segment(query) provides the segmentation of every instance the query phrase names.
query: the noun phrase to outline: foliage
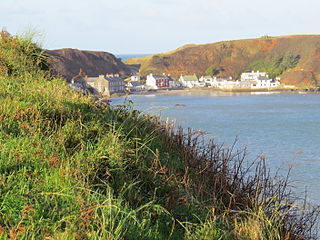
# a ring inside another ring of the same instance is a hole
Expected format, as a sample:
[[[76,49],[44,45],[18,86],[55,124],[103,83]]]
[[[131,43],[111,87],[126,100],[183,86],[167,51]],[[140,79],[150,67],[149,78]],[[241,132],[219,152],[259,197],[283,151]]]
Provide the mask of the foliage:
[[[219,74],[220,70],[219,68],[213,65],[208,68],[207,69],[205,72],[206,75],[210,76],[214,76]]]
[[[48,66],[46,62],[46,58],[43,53],[42,49],[36,44],[32,40],[32,35],[23,37],[17,36],[11,36],[7,31],[3,30],[0,33],[0,72],[6,73],[10,75],[16,75],[32,71],[44,70],[48,70]]]
[[[264,39],[269,39],[274,37],[267,35],[269,34],[267,34],[262,36],[259,38]]]
[[[256,61],[250,64],[250,68],[256,70],[267,72],[272,79],[280,75],[287,70],[290,69],[294,68],[298,64],[300,59],[300,55],[294,55],[293,53],[289,52],[284,55],[280,57],[274,57],[271,61],[259,60]]]

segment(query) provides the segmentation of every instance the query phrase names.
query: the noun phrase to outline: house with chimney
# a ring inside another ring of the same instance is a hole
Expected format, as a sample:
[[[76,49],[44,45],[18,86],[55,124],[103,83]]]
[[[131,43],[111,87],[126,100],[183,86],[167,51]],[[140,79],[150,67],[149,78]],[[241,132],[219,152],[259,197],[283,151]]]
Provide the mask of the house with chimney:
[[[102,95],[104,95],[109,96],[114,93],[120,93],[125,91],[125,83],[123,79],[118,75],[120,74],[107,74],[105,75],[100,75],[97,77],[88,77],[85,79],[88,85],[89,85]]]

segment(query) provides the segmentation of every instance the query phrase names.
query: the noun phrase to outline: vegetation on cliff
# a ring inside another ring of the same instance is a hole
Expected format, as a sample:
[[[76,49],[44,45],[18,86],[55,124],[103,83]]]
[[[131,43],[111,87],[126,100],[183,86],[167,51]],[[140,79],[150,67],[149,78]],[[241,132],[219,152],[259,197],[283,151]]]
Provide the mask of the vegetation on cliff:
[[[255,70],[266,71],[273,77],[281,77],[283,83],[301,86],[318,86],[320,82],[320,35],[297,35],[299,36],[265,37],[254,39],[228,41],[199,45],[188,45],[168,53],[152,55],[146,57],[129,59],[125,63],[132,64],[141,64],[141,72],[145,74],[150,72],[159,73],[165,72],[174,76],[178,76],[181,74],[191,74],[195,73],[199,75],[207,74],[222,77],[230,77],[238,78],[242,72]]]
[[[0,92],[0,232],[1,239],[254,239],[313,239],[317,210],[299,206],[297,201],[287,190],[287,179],[279,179],[270,177],[262,159],[251,165],[245,161],[245,151],[224,147],[213,142],[203,145],[201,133],[184,130],[169,123],[162,123],[158,117],[144,115],[128,106],[111,107],[94,103],[90,98],[71,91],[62,79],[53,78],[39,66],[45,63],[41,50],[28,39],[6,35],[1,37],[0,44],[1,59]],[[16,54],[20,48],[33,49],[30,55]],[[21,66],[14,71],[7,67],[17,65]]]

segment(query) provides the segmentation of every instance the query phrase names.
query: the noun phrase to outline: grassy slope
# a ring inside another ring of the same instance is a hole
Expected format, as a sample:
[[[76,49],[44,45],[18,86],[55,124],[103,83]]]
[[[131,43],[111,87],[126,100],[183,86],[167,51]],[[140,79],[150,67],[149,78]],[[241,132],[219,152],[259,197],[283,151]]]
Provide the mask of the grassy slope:
[[[195,73],[199,75],[205,74],[206,70],[212,67],[218,70],[218,76],[227,77],[231,76],[238,77],[244,70],[264,70],[252,66],[255,62],[260,61],[268,62],[275,58],[280,58],[289,53],[301,56],[300,60],[296,67],[288,70],[281,74],[284,83],[306,86],[311,85],[317,85],[320,81],[320,35],[298,35],[296,36],[285,36],[270,38],[249,39],[241,40],[219,42],[210,44],[196,45],[187,45],[171,52],[127,60],[126,63],[131,64],[141,64],[141,73],[147,73],[152,71],[160,73],[165,72],[177,76],[181,74],[191,74]]]
[[[296,215],[288,213],[293,210],[282,196],[284,184],[274,185],[274,194],[267,185],[271,183],[265,176],[263,165],[258,165],[257,171],[251,180],[244,177],[246,169],[238,168],[242,161],[242,153],[234,153],[230,150],[214,144],[205,151],[197,146],[197,137],[189,133],[187,138],[182,132],[175,134],[171,125],[161,125],[156,118],[141,115],[129,107],[111,108],[107,106],[97,106],[90,98],[73,93],[65,84],[63,80],[50,78],[45,72],[39,70],[37,61],[41,55],[28,40],[22,44],[19,39],[18,45],[32,49],[32,55],[16,48],[15,44],[8,46],[0,42],[2,53],[7,51],[6,55],[0,58],[4,70],[0,76],[0,234],[2,239],[184,239],[309,239],[307,235],[302,238],[295,237],[308,232],[309,220],[305,222],[302,233],[295,221]],[[29,63],[18,69],[9,70],[14,62],[23,60]]]

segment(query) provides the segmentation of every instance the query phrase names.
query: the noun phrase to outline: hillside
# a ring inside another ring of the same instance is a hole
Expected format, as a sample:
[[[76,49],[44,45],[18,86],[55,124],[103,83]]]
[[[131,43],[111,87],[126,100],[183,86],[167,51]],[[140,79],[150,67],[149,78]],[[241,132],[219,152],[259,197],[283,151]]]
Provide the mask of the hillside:
[[[112,73],[118,73],[122,76],[129,76],[131,72],[127,66],[119,59],[114,56],[113,54],[105,52],[91,51],[87,51],[75,49],[59,49],[57,50],[46,50],[45,54],[46,53],[49,57],[49,62],[53,72],[56,74],[69,80],[73,77],[79,73],[80,68],[84,70],[84,72],[90,76],[97,76],[101,74]]]
[[[235,78],[239,77],[242,72],[254,70],[267,71],[272,77],[281,76],[282,82],[288,84],[303,86],[316,85],[320,84],[320,35],[298,35],[296,36],[266,37],[254,39],[227,41],[201,45],[187,45],[171,52],[139,58],[130,59],[125,62],[128,64],[140,64],[142,73],[156,72],[161,73],[165,72],[175,76],[182,74],[191,74],[195,73],[199,76],[205,74],[213,74],[220,77],[227,77],[231,76]]]
[[[72,91],[63,79],[52,77],[46,69],[46,58],[39,47],[28,39],[8,35],[0,32],[0,157],[0,239],[62,239],[163,240],[172,239],[199,240],[211,239],[240,240],[309,240],[314,239],[315,221],[319,210],[306,208],[287,188],[289,180],[270,176],[263,160],[248,165],[245,150],[236,150],[212,142],[204,147],[201,141],[201,134],[162,122],[159,117],[145,115],[131,108],[130,101],[123,106],[114,107],[95,102],[91,98]]]

